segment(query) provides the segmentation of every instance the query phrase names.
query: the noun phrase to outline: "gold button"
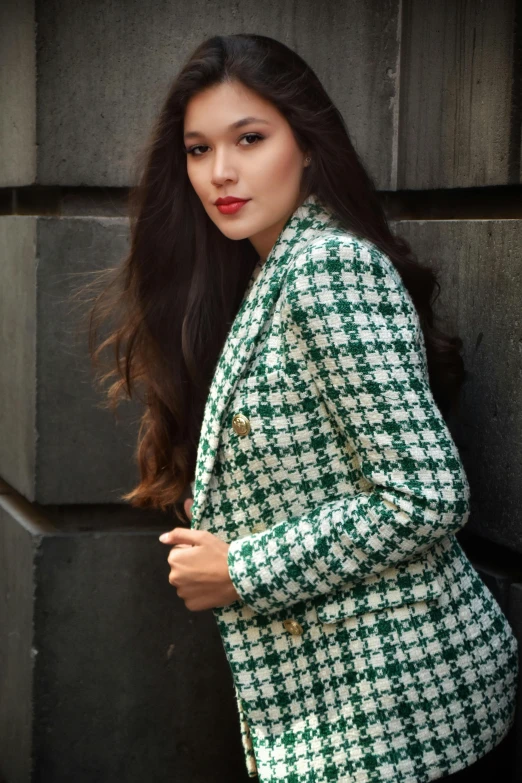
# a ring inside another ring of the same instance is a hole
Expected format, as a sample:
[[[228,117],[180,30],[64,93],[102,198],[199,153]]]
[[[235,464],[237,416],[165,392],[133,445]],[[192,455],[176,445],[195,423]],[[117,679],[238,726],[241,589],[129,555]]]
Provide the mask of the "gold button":
[[[243,414],[239,413],[234,415],[232,421],[232,425],[234,430],[238,435],[243,436],[247,435],[250,431],[250,423],[248,418]]]
[[[303,632],[303,628],[300,623],[292,619],[283,621],[283,625],[288,632],[293,635],[301,635]]]

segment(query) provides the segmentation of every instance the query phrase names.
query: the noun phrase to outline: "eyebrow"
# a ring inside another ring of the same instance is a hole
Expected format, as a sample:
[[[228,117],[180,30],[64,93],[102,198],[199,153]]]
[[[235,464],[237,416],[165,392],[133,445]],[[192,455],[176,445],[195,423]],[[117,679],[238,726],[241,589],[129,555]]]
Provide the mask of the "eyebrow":
[[[236,129],[255,122],[260,123],[266,124],[270,124],[269,122],[263,119],[251,116],[247,116],[229,125],[227,129],[229,131]],[[196,137],[200,137],[205,135],[204,133],[197,131],[189,131],[185,133],[183,138],[185,139]]]

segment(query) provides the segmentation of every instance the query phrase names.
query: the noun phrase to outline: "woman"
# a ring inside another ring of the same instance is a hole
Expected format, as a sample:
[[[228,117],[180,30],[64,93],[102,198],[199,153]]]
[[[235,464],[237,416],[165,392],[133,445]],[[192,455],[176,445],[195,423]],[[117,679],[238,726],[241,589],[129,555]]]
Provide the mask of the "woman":
[[[120,313],[120,323],[94,354],[111,344],[116,348],[118,380],[109,390],[112,401],[143,387],[146,406],[138,452],[142,481],[126,498],[135,506],[176,507],[190,482],[194,492],[190,530],[179,526],[160,538],[169,545],[170,582],[191,612],[213,608],[234,679],[248,773],[266,783],[379,782],[424,783],[465,768],[497,746],[514,720],[518,644],[502,611],[465,556],[455,536],[469,517],[469,485],[443,416],[454,409],[463,375],[459,344],[435,329],[430,301],[436,282],[433,272],[417,263],[405,241],[392,235],[369,177],[355,152],[342,119],[312,70],[285,45],[261,35],[216,36],[200,44],[179,74],[162,109],[132,201],[132,250],[115,280],[118,298],[105,302],[103,313]]]

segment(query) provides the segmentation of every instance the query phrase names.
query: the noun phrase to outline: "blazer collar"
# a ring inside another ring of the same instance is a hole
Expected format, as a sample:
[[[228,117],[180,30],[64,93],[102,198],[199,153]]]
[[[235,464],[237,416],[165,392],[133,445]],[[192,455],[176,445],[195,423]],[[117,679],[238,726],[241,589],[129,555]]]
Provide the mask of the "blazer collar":
[[[315,238],[329,231],[343,229],[340,224],[329,210],[320,202],[315,194],[310,194],[287,220],[264,263],[256,265],[235,318],[219,356],[205,406],[197,452],[191,523],[192,529],[200,526],[209,491],[212,486],[213,470],[226,411],[239,379],[245,374],[263,325],[270,316],[278,298],[290,260]]]

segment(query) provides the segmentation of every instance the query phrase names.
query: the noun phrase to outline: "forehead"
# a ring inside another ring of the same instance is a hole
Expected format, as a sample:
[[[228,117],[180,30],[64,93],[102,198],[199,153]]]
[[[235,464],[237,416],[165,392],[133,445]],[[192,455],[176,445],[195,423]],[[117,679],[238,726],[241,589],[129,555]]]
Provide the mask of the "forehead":
[[[281,116],[275,106],[242,84],[235,82],[227,82],[207,88],[191,98],[186,107],[184,118],[184,131],[215,132],[225,132],[231,123],[248,116],[259,118],[271,123],[280,121]]]

